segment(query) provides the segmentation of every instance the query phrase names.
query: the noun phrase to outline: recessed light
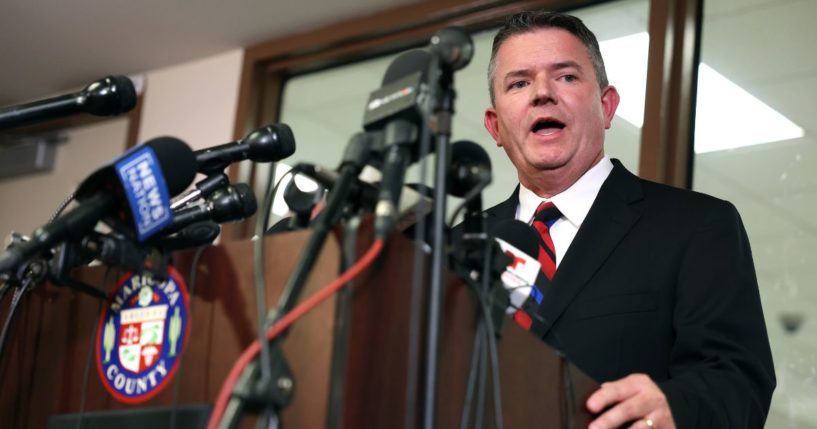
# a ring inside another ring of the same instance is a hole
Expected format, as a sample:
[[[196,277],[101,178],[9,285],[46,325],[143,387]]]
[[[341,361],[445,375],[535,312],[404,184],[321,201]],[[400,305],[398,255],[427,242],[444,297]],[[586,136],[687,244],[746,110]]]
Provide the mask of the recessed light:
[[[804,130],[787,118],[706,64],[702,62],[699,66],[695,132],[695,153],[703,153],[799,138],[804,136]],[[640,129],[643,123],[649,40],[648,33],[643,32],[599,42],[610,83],[616,87],[621,95],[621,100],[616,115]]]

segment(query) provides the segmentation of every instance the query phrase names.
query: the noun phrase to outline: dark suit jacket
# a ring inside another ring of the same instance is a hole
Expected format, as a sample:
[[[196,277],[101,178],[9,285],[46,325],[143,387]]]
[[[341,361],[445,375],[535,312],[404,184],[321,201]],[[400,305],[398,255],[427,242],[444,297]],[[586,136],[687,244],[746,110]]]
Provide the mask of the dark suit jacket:
[[[742,428],[763,426],[776,381],[748,238],[734,205],[716,198],[639,179],[614,160],[614,167],[560,264],[541,306],[537,310],[547,326],[538,334],[599,382],[611,381],[635,372],[651,375],[666,395],[678,428]],[[518,201],[518,189],[509,199],[487,211],[486,225],[489,229],[499,221],[514,218]]]

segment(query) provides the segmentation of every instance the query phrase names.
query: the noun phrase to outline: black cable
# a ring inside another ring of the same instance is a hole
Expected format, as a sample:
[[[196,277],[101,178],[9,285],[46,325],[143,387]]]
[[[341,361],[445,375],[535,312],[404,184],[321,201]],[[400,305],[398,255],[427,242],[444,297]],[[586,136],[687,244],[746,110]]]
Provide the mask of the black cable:
[[[481,194],[482,192],[491,182],[490,180],[486,180],[475,187],[466,194],[463,198],[459,206],[455,210],[449,220],[448,227],[449,229],[453,228],[453,224],[461,211],[466,207],[469,202]]]
[[[499,366],[495,332],[491,315],[490,308],[492,301],[484,296],[488,292],[484,289],[481,294],[477,294],[477,298],[479,302],[482,312],[482,319],[484,320],[485,334],[487,337],[486,345],[489,356],[488,361],[491,367],[492,381],[492,394],[494,410],[495,428],[499,429],[503,429],[503,418],[501,402],[501,390]],[[485,263],[485,271],[489,270],[489,264]]]
[[[272,185],[276,168],[274,163],[269,171],[264,189],[264,200],[262,205],[262,213],[257,213],[255,229],[255,239],[253,243],[254,255],[254,283],[256,298],[256,303],[258,330],[258,340],[262,346],[260,352],[260,369],[261,377],[260,381],[264,386],[271,380],[271,359],[265,334],[267,326],[265,318],[266,310],[266,288],[264,266],[264,235],[269,218],[269,213],[273,204],[274,192],[278,187]]]
[[[0,358],[2,357],[7,336],[19,303],[24,293],[28,291],[33,282],[32,278],[27,277],[23,281],[20,286],[16,287],[9,309],[9,311],[0,335]]]
[[[260,378],[257,383],[262,386],[268,386],[272,377],[272,358],[270,354],[269,343],[265,335],[268,325],[266,315],[267,311],[266,303],[265,260],[264,236],[269,224],[270,214],[276,193],[286,177],[291,175],[291,181],[300,170],[297,166],[291,169],[286,173],[272,186],[275,174],[277,163],[273,163],[266,181],[264,198],[262,206],[262,213],[257,214],[255,229],[255,239],[253,244],[254,254],[254,284],[256,296],[256,306],[258,321],[258,340],[261,345],[259,362],[260,368]],[[278,421],[275,411],[266,406],[257,423]]]
[[[29,290],[33,282],[32,278],[27,277],[22,281],[21,285],[16,288],[9,308],[9,312],[6,319],[0,335],[0,358],[2,358],[7,335],[11,325],[13,318],[22,295]],[[59,215],[74,198],[74,193],[71,193],[61,204],[48,221],[50,223],[59,216]],[[11,287],[13,282],[7,280],[0,288],[0,301]]]
[[[480,318],[477,323],[477,335],[475,335],[471,356],[464,400],[460,423],[460,429],[467,429],[470,418],[471,410],[471,404],[474,395],[477,371],[481,354],[478,351],[482,349],[482,343],[484,335],[479,334],[483,328],[484,319]]]
[[[484,365],[476,355],[484,355],[487,351],[492,377],[492,393],[494,412],[495,428],[503,428],[503,422],[501,403],[501,389],[496,337],[494,329],[492,316],[490,310],[493,304],[492,295],[488,293],[491,289],[491,270],[493,255],[493,244],[484,246],[481,278],[480,285],[470,282],[474,290],[479,307],[478,323],[475,335],[475,342],[469,374],[469,381],[465,392],[466,401],[473,400],[473,389],[485,381],[481,379],[479,384],[470,382],[471,374],[476,372],[475,362],[479,362],[480,369]],[[485,335],[487,341],[480,347],[476,347],[483,342],[477,340]],[[475,427],[479,427],[481,423],[481,417],[475,421]],[[480,392],[477,399],[481,403],[483,394]],[[483,407],[478,405],[477,412],[479,413]],[[464,406],[470,407],[470,403],[466,402]]]
[[[48,224],[52,222],[59,217],[59,216],[65,209],[75,197],[75,193],[73,192],[64,199],[49,219]]]
[[[489,306],[483,304],[484,318],[489,319],[486,323],[487,328],[486,333],[488,337],[487,343],[489,355],[489,360],[491,367],[491,373],[493,377],[492,382],[492,388],[494,404],[494,408],[495,428],[500,429],[504,428],[501,398],[501,387],[499,363],[496,341],[496,337],[494,331],[490,313]]]
[[[478,352],[480,356],[478,368],[478,376],[476,386],[477,390],[476,397],[477,404],[475,409],[476,413],[474,420],[474,428],[481,428],[485,427],[483,422],[485,410],[485,392],[487,380],[487,373],[488,367],[485,356],[486,352],[484,343],[482,343]],[[477,334],[484,336],[484,328],[485,324],[483,324],[483,330]]]
[[[261,206],[263,211],[257,216],[255,230],[256,236],[253,245],[254,254],[253,258],[254,264],[254,284],[256,296],[256,309],[258,313],[258,339],[261,345],[258,363],[261,375],[260,380],[254,381],[261,386],[269,386],[271,382],[271,367],[272,361],[269,346],[265,333],[268,325],[268,317],[266,317],[266,288],[264,266],[264,237],[275,195],[284,179],[288,176],[296,174],[300,171],[297,166],[291,169],[279,179],[275,186],[271,186],[274,176],[274,165],[267,177],[264,200]],[[226,421],[229,426],[236,425],[245,405],[234,397],[229,403],[221,423],[222,427]],[[240,377],[239,384],[251,377],[251,371],[249,366]],[[267,420],[263,416],[260,420]]]

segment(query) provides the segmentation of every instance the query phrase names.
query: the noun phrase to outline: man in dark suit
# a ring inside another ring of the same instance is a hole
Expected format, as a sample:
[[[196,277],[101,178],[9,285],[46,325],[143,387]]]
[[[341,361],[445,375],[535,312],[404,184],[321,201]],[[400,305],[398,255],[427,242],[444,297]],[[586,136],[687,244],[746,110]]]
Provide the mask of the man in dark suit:
[[[608,84],[597,40],[581,21],[569,15],[527,12],[511,17],[495,37],[489,73],[492,106],[485,111],[485,126],[516,167],[520,185],[508,200],[486,211],[488,227],[508,218],[531,222],[540,202],[552,202],[560,213],[547,232],[555,248],[556,271],[530,317],[544,322],[533,330],[603,385],[585,403],[597,416],[590,429],[614,428],[629,424],[634,428],[763,427],[776,379],[748,240],[737,210],[729,203],[709,196],[641,180],[603,153],[604,130],[610,127],[619,99],[616,89]]]

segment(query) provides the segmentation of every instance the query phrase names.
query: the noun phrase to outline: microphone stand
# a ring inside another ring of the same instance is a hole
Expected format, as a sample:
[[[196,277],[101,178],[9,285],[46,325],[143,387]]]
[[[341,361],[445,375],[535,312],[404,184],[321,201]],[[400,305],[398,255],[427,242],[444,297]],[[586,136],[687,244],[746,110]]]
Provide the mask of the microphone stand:
[[[0,332],[0,357],[2,357],[6,340],[19,304],[23,296],[47,277],[48,265],[45,256],[36,256],[23,261],[12,269],[8,270],[6,274],[2,274],[3,284],[0,290],[0,299],[13,287],[14,291],[7,316]],[[13,234],[12,237],[13,242],[11,246],[18,245],[25,240],[24,236],[17,234]]]
[[[333,326],[333,338],[329,385],[328,405],[325,428],[330,429],[340,428],[342,422],[342,412],[344,389],[346,382],[346,368],[348,360],[350,322],[352,314],[352,296],[353,292],[351,287],[345,287],[338,292],[335,308],[335,320]],[[352,266],[357,258],[358,233],[361,222],[361,216],[356,213],[344,226],[341,260],[341,271],[345,271]]]
[[[266,319],[266,326],[270,326],[279,320],[293,308],[303,289],[326,238],[334,225],[338,223],[344,214],[359,173],[367,163],[374,143],[372,134],[358,133],[348,143],[340,169],[339,177],[328,197],[326,206],[319,216],[313,221],[313,231],[303,251],[300,259],[283,290],[277,306],[268,313]],[[261,371],[259,359],[253,360],[243,372],[234,389],[219,427],[224,428],[236,428],[246,408],[254,412],[271,408],[275,417],[290,402],[295,387],[292,373],[280,349],[281,336],[268,343],[264,334],[260,337],[262,352],[266,347],[269,358],[269,377],[259,377]]]
[[[435,189],[432,228],[432,254],[427,323],[428,327],[426,346],[426,368],[423,424],[423,428],[434,428],[436,420],[436,399],[439,351],[439,337],[443,289],[447,254],[445,223],[447,188],[447,174],[449,166],[449,148],[452,119],[456,94],[453,83],[453,70],[446,66],[441,66],[439,58],[435,56],[431,63],[429,76],[439,76],[439,98],[432,95],[431,99],[436,101],[435,110],[436,139]]]
[[[505,317],[505,310],[509,303],[509,296],[502,286],[495,284],[494,279],[499,278],[510,258],[503,253],[495,241],[485,233],[484,214],[480,212],[470,216],[466,215],[465,228],[462,238],[460,252],[455,258],[455,270],[461,278],[475,293],[479,310],[473,351],[460,427],[468,427],[475,387],[478,387],[476,413],[474,427],[482,427],[483,407],[487,377],[484,371],[487,358],[492,379],[494,427],[503,428],[497,346],[496,341],[500,336]]]
[[[268,320],[271,324],[277,322],[280,318],[291,310],[298,298],[317,258],[320,250],[331,228],[340,221],[358,176],[368,160],[372,143],[371,136],[364,133],[357,133],[350,142],[340,168],[340,174],[335,186],[329,194],[325,208],[316,218],[313,223],[313,232],[303,252],[300,260],[283,291],[277,307],[268,314]]]

